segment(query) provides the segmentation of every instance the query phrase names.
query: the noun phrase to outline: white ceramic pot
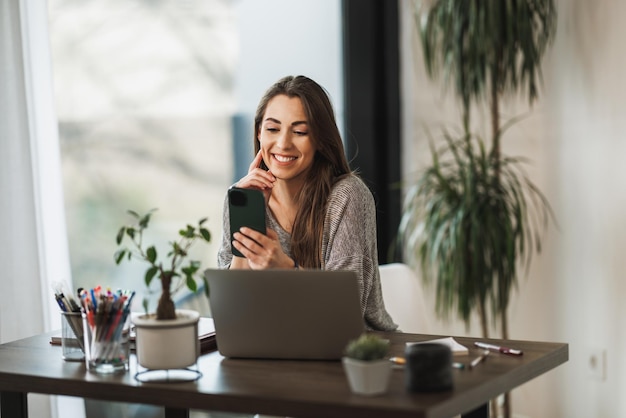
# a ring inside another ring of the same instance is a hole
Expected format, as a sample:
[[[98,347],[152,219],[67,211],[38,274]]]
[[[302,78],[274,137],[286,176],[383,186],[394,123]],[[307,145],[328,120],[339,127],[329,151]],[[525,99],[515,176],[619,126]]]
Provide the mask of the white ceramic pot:
[[[363,361],[345,357],[342,360],[344,369],[346,373],[351,390],[355,393],[365,395],[374,395],[386,393],[391,376],[392,366],[391,362],[387,359],[372,361]]]
[[[155,314],[146,314],[133,316],[132,321],[135,326],[136,338],[136,353],[138,363],[145,368],[153,370],[166,370],[186,368],[196,363],[200,350],[198,336],[198,329],[199,313],[192,310],[176,310],[177,318],[172,320],[157,320]]]

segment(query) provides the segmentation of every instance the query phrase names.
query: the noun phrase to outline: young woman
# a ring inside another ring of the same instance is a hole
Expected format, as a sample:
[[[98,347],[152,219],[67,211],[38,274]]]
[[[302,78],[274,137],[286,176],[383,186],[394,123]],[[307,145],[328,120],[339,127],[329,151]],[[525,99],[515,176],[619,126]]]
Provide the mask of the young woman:
[[[355,271],[359,278],[362,307],[366,328],[378,330],[394,330],[398,328],[385,309],[382,296],[377,256],[375,205],[371,192],[358,176],[350,170],[329,98],[324,89],[314,81],[304,76],[289,76],[280,80],[269,89],[259,103],[255,117],[255,157],[249,168],[248,174],[236,183],[236,187],[263,190],[267,206],[267,233],[263,234],[245,227],[233,235],[233,246],[246,257],[232,256],[228,206],[225,202],[222,243],[218,256],[219,267],[236,269],[302,268]]]

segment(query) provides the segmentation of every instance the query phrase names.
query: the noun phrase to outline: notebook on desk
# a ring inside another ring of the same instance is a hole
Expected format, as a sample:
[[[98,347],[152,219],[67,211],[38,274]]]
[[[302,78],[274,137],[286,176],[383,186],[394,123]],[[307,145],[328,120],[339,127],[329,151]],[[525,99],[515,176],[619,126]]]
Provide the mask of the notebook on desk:
[[[204,273],[209,283],[210,295],[210,307],[216,331],[216,339],[219,352],[226,357],[247,358],[331,360],[340,359],[348,342],[357,337],[365,330],[359,300],[359,291],[356,273],[349,271],[300,270],[225,270],[207,269]]]

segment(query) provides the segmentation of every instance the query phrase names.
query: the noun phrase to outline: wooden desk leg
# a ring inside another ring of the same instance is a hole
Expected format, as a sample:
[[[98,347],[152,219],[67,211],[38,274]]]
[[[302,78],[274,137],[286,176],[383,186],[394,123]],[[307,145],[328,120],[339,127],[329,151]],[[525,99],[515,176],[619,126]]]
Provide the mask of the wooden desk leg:
[[[28,414],[27,393],[3,391],[4,392],[0,392],[0,417],[9,418],[28,418]]]
[[[165,407],[165,418],[189,418],[189,410],[187,409],[171,408]]]
[[[485,403],[487,404],[482,405],[475,409],[465,414],[462,414],[462,418],[489,418],[489,403]]]

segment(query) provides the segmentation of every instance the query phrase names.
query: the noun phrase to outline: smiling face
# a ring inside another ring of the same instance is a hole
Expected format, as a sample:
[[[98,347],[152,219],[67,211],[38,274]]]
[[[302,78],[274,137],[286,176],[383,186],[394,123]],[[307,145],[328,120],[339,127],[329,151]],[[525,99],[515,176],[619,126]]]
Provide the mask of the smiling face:
[[[296,97],[290,97],[281,94],[276,96],[269,101],[262,119],[257,139],[260,143],[263,159],[269,170],[277,179],[285,181],[303,181],[306,173],[313,164],[316,148],[310,135],[310,129],[305,111],[300,98]]]

